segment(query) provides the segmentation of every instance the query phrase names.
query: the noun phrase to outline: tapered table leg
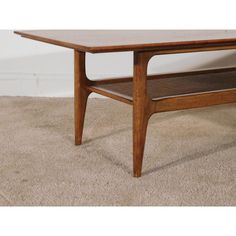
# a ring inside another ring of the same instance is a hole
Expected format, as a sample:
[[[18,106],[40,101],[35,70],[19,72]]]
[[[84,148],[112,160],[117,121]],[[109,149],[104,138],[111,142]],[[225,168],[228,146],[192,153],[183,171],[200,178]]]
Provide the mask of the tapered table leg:
[[[82,137],[84,124],[85,112],[86,111],[87,99],[89,95],[89,93],[86,87],[88,81],[86,76],[85,65],[85,53],[80,51],[74,50],[74,117],[75,127],[74,125],[75,131],[75,145],[80,145],[82,141]]]
[[[134,52],[134,67],[133,90],[133,173],[134,177],[140,177],[141,175],[143,157],[144,153],[147,125],[151,114],[150,109],[150,100],[147,93],[147,72],[148,56],[144,53]]]

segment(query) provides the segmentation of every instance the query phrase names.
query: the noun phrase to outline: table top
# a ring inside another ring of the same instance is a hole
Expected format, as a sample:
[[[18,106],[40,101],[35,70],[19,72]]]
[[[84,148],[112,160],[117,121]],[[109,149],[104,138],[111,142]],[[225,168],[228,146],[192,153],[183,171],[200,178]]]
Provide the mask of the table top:
[[[138,51],[153,50],[167,47],[168,48],[192,46],[201,45],[206,47],[210,45],[212,46],[217,45],[236,45],[236,30],[33,30],[29,31],[15,31],[15,33],[27,38],[61,46],[91,53],[113,52],[122,51]]]

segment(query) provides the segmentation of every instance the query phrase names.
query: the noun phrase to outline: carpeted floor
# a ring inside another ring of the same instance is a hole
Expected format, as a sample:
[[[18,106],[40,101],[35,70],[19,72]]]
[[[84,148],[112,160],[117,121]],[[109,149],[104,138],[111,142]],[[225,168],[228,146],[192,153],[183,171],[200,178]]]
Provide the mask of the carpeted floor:
[[[84,144],[80,146],[73,146],[73,100],[69,98],[42,98],[0,97],[0,205],[64,205],[88,205],[128,205],[200,206],[225,205],[236,206],[236,108],[235,104],[198,109],[157,114],[152,117],[149,124],[144,161],[142,178],[137,179],[132,177],[132,111],[131,106],[107,99],[89,99],[84,134]]]

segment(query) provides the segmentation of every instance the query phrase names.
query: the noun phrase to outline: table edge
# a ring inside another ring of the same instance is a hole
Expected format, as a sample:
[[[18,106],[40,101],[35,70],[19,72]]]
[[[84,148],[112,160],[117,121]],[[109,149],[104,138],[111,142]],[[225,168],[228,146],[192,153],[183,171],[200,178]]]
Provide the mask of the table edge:
[[[95,53],[119,52],[132,51],[146,51],[164,49],[175,49],[190,48],[188,49],[199,47],[206,48],[210,46],[218,46],[222,47],[227,46],[236,46],[236,38],[232,38],[222,39],[222,38],[210,40],[183,41],[175,42],[156,43],[136,44],[125,45],[97,46],[87,46],[76,44],[65,42],[59,40],[51,39],[39,36],[34,35],[19,31],[14,31],[14,33],[23,37],[26,38],[55,45],[64,47],[84,52]]]

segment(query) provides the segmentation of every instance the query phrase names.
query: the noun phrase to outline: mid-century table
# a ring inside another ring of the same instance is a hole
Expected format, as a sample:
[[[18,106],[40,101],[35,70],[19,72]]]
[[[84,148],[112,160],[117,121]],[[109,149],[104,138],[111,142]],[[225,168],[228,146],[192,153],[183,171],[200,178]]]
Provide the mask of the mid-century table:
[[[196,108],[236,102],[236,68],[221,68],[201,71],[197,71],[157,75],[147,75],[147,67],[150,59],[154,56],[159,55],[224,50],[236,49],[236,31],[228,30],[186,30],[170,30],[166,31],[156,30],[58,30],[38,30],[34,31],[16,31],[15,33],[27,38],[74,49],[74,108],[75,130],[75,145],[81,144],[84,121],[87,99],[90,93],[94,92],[131,105],[133,106],[133,175],[140,178],[141,174],[146,132],[148,121],[152,114],[160,112],[171,111],[183,109]],[[95,81],[90,80],[86,75],[86,68],[85,59],[86,53],[97,53],[122,52],[124,51],[132,51],[134,59],[133,64],[133,77],[110,79]]]

